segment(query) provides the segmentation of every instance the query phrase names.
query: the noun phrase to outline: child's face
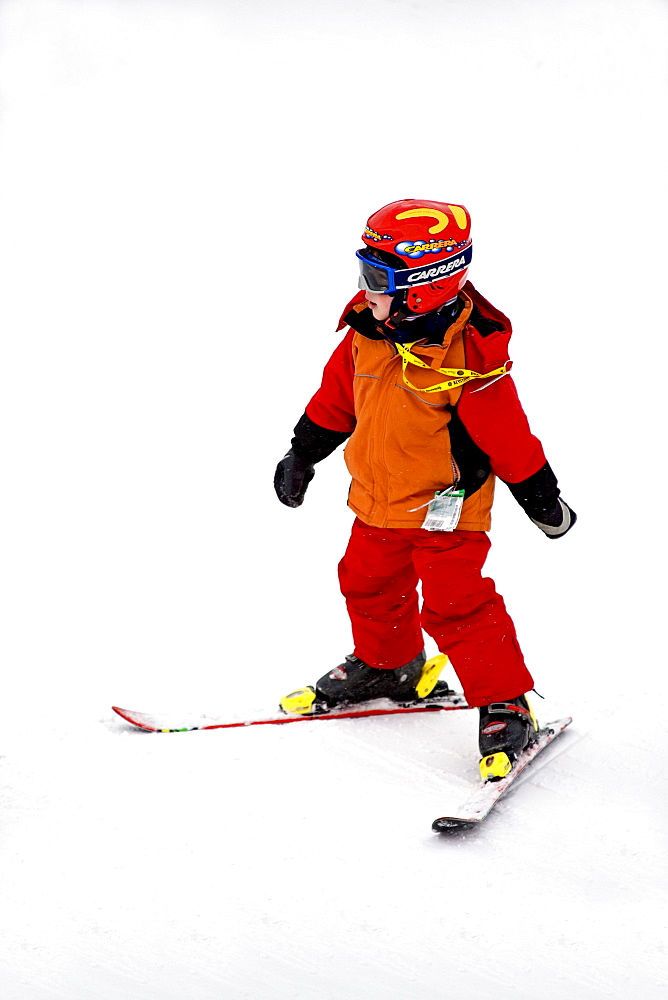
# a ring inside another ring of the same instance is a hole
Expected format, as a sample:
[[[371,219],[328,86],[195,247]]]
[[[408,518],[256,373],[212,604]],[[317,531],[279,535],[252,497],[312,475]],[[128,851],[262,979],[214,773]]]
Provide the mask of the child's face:
[[[373,292],[366,290],[365,295],[375,319],[379,321],[383,321],[389,318],[393,295],[389,294],[384,294]]]

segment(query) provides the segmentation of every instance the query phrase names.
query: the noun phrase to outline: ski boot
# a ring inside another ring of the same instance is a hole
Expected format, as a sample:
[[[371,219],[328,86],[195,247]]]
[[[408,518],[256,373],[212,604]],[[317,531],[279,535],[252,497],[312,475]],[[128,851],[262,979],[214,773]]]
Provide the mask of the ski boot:
[[[480,771],[483,781],[498,781],[505,777],[510,771],[515,760],[534,738],[539,726],[525,694],[503,702],[491,704],[480,708],[479,746],[482,757],[480,764]]]
[[[316,714],[340,706],[360,703],[375,699],[385,698],[404,704],[418,701],[435,692],[439,675],[447,662],[447,656],[440,654],[426,661],[424,650],[419,655],[402,667],[394,669],[373,668],[354,655],[347,655],[344,662],[322,677],[316,683],[315,688],[311,686],[292,692],[280,700],[280,708],[287,713]],[[446,694],[449,690],[446,683],[438,683],[438,694]]]

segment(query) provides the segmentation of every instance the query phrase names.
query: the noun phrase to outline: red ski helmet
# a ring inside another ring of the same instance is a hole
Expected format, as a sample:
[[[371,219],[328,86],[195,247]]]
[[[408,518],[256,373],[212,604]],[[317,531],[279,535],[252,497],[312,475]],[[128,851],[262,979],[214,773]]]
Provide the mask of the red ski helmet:
[[[432,201],[407,199],[390,203],[371,215],[361,237],[366,246],[357,252],[360,269],[359,288],[384,294],[403,294],[403,306],[411,313],[420,314],[432,311],[455,297],[465,283],[472,254],[469,212],[462,206]]]

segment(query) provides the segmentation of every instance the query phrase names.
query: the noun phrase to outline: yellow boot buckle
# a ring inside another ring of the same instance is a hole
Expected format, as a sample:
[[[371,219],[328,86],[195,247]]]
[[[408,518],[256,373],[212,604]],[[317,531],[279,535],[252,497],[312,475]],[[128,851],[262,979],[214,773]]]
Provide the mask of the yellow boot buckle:
[[[437,654],[426,661],[423,666],[420,678],[416,686],[416,692],[419,698],[425,698],[432,692],[436,684],[441,673],[448,662],[448,657],[444,654]]]

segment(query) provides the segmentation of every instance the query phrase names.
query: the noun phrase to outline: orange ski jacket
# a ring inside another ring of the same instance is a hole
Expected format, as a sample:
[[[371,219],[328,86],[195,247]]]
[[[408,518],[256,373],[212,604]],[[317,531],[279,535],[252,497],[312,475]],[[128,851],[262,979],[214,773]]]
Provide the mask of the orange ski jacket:
[[[348,504],[359,518],[371,526],[393,528],[419,528],[435,492],[459,483],[460,471],[451,443],[451,424],[456,414],[474,445],[488,456],[491,471],[480,487],[466,497],[457,530],[487,531],[490,527],[495,474],[510,483],[522,482],[546,463],[541,443],[531,432],[510,376],[471,380],[465,384],[430,392],[424,391],[445,381],[438,368],[469,370],[485,375],[508,362],[508,343],[512,330],[509,320],[467,283],[460,295],[464,307],[446,332],[442,345],[419,341],[411,346],[410,353],[428,367],[404,362],[394,343],[383,335],[383,326],[377,326],[372,338],[351,327],[325,367],[321,387],[306,407],[306,416],[322,428],[351,434],[345,449],[345,460],[352,479]],[[363,328],[355,319],[369,307],[360,292],[345,309],[339,328],[351,324]]]

